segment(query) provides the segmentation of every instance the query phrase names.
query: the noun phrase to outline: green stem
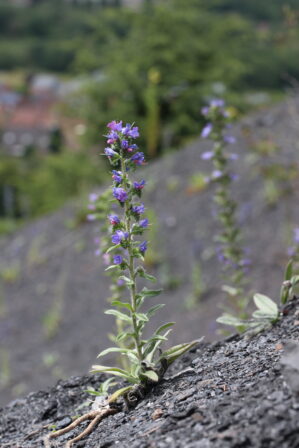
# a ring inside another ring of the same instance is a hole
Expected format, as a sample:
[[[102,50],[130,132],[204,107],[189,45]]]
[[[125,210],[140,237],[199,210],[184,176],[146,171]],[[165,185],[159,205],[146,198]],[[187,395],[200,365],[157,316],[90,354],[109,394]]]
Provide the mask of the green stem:
[[[133,337],[138,358],[141,363],[143,361],[143,357],[141,344],[140,337],[137,324],[137,320],[135,314],[137,311],[136,288],[136,282],[134,261],[134,257],[132,251],[132,241],[131,224],[131,220],[129,212],[129,205],[127,200],[125,203],[125,210],[124,214],[126,231],[128,234],[128,249],[127,249],[129,257],[128,263],[129,277],[131,281],[130,290],[130,296],[132,309],[131,313],[131,317],[134,336]],[[121,170],[124,177],[126,172],[125,160],[121,151]]]

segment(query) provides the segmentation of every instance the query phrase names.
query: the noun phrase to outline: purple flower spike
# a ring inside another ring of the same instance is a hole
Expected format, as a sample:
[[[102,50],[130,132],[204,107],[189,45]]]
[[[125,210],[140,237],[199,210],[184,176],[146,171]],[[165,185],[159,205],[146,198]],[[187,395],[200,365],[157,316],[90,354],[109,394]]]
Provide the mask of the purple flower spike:
[[[120,220],[118,216],[116,215],[109,215],[109,217],[108,217],[111,225],[112,223],[113,227],[114,225],[118,225],[120,222]]]
[[[142,190],[144,187],[146,183],[145,180],[140,181],[142,182],[136,182],[136,180],[133,184],[135,189],[138,190]]]
[[[225,135],[223,138],[224,141],[229,144],[235,144],[236,142],[236,138],[233,136],[229,135]]]
[[[122,121],[118,122],[116,122],[115,120],[107,124],[107,127],[113,131],[120,132],[121,132],[122,128]]]
[[[126,191],[122,188],[118,187],[113,189],[113,195],[118,201],[123,203],[128,199],[128,195]]]
[[[208,123],[202,130],[201,135],[202,138],[207,138],[210,134],[213,128],[213,127],[212,123]]]
[[[130,159],[133,163],[139,166],[143,164],[144,160],[144,153],[140,152],[138,152],[134,154]]]
[[[207,116],[209,112],[209,108],[210,107],[206,106],[202,108],[201,111],[202,115],[206,116],[206,114]]]
[[[122,182],[122,173],[119,171],[113,170],[112,173],[113,173],[112,178],[115,182],[120,183]]]
[[[112,157],[118,154],[116,153],[118,152],[116,152],[109,147],[107,147],[107,149],[106,147],[104,151],[105,155],[107,155],[108,157]]]
[[[230,155],[229,153],[228,159],[234,161],[239,159],[239,158],[238,154],[232,153]]]
[[[144,254],[146,252],[147,248],[147,241],[142,242],[139,246],[139,249],[142,254]]]
[[[204,160],[209,160],[213,158],[214,154],[214,152],[212,151],[207,151],[201,154],[201,159]]]
[[[147,228],[149,224],[149,220],[146,218],[142,219],[139,223],[140,227]]]
[[[123,261],[123,257],[120,255],[115,255],[113,259],[115,265],[120,265]]]
[[[111,239],[113,244],[119,244],[124,240],[128,238],[128,233],[121,230],[118,230],[113,234]]]
[[[88,204],[88,209],[92,211],[94,211],[96,208],[97,207],[93,204]]]
[[[96,216],[93,214],[88,214],[87,216],[87,220],[91,222],[91,221],[95,221],[96,220]]]

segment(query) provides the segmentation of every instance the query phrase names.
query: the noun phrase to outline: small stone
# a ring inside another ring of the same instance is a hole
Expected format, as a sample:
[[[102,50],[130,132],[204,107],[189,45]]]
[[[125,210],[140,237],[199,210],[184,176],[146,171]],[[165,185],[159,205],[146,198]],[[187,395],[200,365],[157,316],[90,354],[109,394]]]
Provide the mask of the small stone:
[[[160,408],[158,408],[152,413],[151,418],[154,420],[156,420],[162,417],[164,413],[162,409]]]
[[[281,343],[277,343],[279,344],[276,344],[275,349],[277,351],[279,351],[283,349],[283,345]]]
[[[57,423],[56,422],[55,429],[55,430],[59,430],[64,428],[71,424],[72,423],[72,419],[68,416],[66,416]]]

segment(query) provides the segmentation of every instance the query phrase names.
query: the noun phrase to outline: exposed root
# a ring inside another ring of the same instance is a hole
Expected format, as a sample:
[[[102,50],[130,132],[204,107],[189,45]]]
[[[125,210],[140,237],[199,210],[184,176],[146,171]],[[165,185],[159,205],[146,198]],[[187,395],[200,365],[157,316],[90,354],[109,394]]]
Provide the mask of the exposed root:
[[[84,431],[83,431],[77,436],[66,443],[65,448],[71,448],[75,442],[77,442],[83,438],[89,435],[100,422],[102,420],[110,415],[118,413],[121,409],[117,408],[107,406],[107,407],[87,413],[80,417],[75,420],[71,424],[66,427],[62,429],[52,433],[47,436],[44,441],[46,447],[50,447],[50,440],[61,436],[71,431],[84,422],[88,420],[92,420]]]

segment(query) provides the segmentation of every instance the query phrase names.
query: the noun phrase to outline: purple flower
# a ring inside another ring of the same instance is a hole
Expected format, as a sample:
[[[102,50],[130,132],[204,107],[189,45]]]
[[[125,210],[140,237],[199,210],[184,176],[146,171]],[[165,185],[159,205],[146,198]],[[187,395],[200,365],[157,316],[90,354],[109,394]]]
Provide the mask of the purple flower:
[[[121,230],[118,230],[113,234],[111,239],[113,244],[119,244],[124,240],[128,238],[128,233]]]
[[[111,129],[113,131],[121,132],[122,130],[122,121],[118,122],[114,120],[114,121],[111,122],[107,124],[107,127]]]
[[[233,136],[229,135],[225,135],[224,137],[223,135],[223,139],[225,143],[231,144],[235,144],[236,142],[236,138]]]
[[[94,255],[97,257],[101,255],[101,248],[100,250],[99,248],[95,250]]]
[[[228,159],[233,161],[238,160],[239,157],[238,154],[232,153],[228,155]]]
[[[124,202],[128,199],[128,195],[126,191],[122,188],[118,187],[113,189],[113,196],[120,202]]]
[[[131,129],[130,130],[128,133],[128,135],[132,138],[138,138],[139,136],[139,131],[137,126],[135,127],[134,127]]]
[[[121,183],[122,181],[122,173],[119,171],[114,170],[113,169],[112,174],[113,172],[112,179],[118,183]]]
[[[202,128],[201,137],[203,138],[207,138],[210,134],[213,128],[213,127],[212,123],[207,123],[203,129]]]
[[[87,220],[91,222],[91,221],[95,221],[96,220],[96,216],[93,214],[88,214],[87,216]]]
[[[94,244],[98,244],[96,245],[100,244],[100,238],[99,237],[95,237],[94,240]]]
[[[146,218],[142,219],[139,223],[140,227],[146,228],[146,226],[147,228],[149,224],[149,220]]]
[[[139,166],[143,164],[144,160],[144,153],[140,152],[138,152],[134,154],[130,159],[132,162]]]
[[[121,287],[122,285],[123,287],[125,283],[123,279],[118,279],[117,281],[117,285]]]
[[[121,144],[122,149],[128,149],[129,145],[128,140],[123,140],[122,139]]]
[[[117,225],[120,223],[120,220],[118,216],[116,215],[109,215],[108,220],[109,218],[110,224],[114,225],[112,226]]]
[[[133,184],[135,189],[138,190],[142,190],[144,187],[146,183],[145,180],[140,181],[142,182],[136,182],[136,180]]]
[[[214,154],[214,152],[212,151],[207,151],[201,154],[201,159],[205,160],[209,160],[213,158]]]
[[[121,131],[124,136],[128,136],[128,134],[131,128],[131,126],[128,122],[126,125],[126,126],[123,127]]]
[[[99,195],[95,193],[91,193],[89,196],[89,201],[92,202],[96,202],[98,199]]]
[[[112,131],[107,135],[108,141],[107,139],[108,144],[112,144],[116,142],[118,139],[118,133],[114,131]]]
[[[142,242],[139,246],[139,249],[142,254],[144,254],[146,252],[147,248],[147,241]]]
[[[208,116],[209,110],[210,110],[208,106],[206,106],[202,108],[201,111],[202,115],[206,116],[207,114]]]
[[[123,261],[123,257],[120,255],[115,255],[113,259],[115,265],[118,265],[122,263]]]
[[[109,156],[107,157],[112,157],[118,154],[116,153],[118,152],[116,152],[109,147],[107,147],[106,149],[105,147],[104,153],[105,151],[105,155]]]
[[[133,151],[138,149],[138,146],[135,144],[130,144],[128,148],[127,149],[128,152],[133,152]]]
[[[212,173],[211,177],[213,180],[218,179],[223,176],[223,173],[219,170],[214,170]]]
[[[223,99],[214,99],[210,101],[210,106],[213,107],[224,107],[225,105],[225,103]]]
[[[132,206],[132,212],[138,215],[143,214],[145,210],[144,204],[140,204],[139,206]]]
[[[234,173],[230,174],[229,175],[229,176],[232,181],[236,181],[239,180],[239,175]]]
[[[88,204],[88,210],[94,211],[95,209],[96,211],[96,206],[93,204]]]
[[[293,231],[293,240],[295,244],[299,244],[299,228],[295,228]]]

